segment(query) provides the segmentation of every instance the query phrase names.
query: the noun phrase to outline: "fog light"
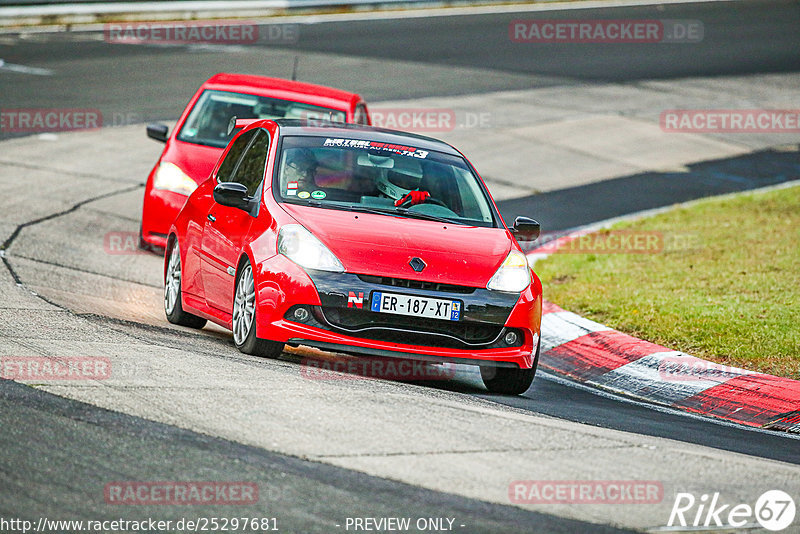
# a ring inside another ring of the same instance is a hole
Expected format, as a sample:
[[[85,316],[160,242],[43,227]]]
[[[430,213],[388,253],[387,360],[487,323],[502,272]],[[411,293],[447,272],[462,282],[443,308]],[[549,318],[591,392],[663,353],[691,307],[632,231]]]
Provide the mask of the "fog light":
[[[505,334],[504,338],[504,342],[509,346],[517,345],[519,337],[517,333],[513,331],[509,331]]]
[[[297,307],[294,312],[294,319],[300,322],[305,322],[309,319],[310,315],[309,311],[303,307]]]

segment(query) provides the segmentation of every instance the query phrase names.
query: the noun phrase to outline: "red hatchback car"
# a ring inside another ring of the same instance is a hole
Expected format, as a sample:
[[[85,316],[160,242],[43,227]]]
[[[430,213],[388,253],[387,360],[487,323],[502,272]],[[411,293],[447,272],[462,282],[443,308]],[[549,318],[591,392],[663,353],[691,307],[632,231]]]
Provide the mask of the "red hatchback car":
[[[277,118],[299,118],[363,124],[370,124],[369,111],[360,95],[324,86],[261,76],[228,74],[220,73],[207,80],[193,96],[178,121],[172,134],[168,136],[168,126],[161,124],[147,125],[147,136],[167,144],[148,177],[145,190],[140,235],[140,247],[160,249],[164,247],[169,227],[188,197],[200,183],[206,180],[229,140],[228,125],[231,117],[272,119]]]
[[[531,241],[539,236],[539,223],[519,216],[512,229],[507,228],[478,173],[460,152],[440,141],[416,135],[356,125],[313,124],[294,120],[260,120],[252,122],[235,136],[208,179],[190,197],[169,231],[165,260],[165,311],[170,322],[200,328],[209,320],[233,330],[234,343],[242,352],[272,357],[280,355],[285,344],[310,346],[345,353],[479,365],[484,382],[490,391],[511,394],[525,393],[533,380],[538,362],[543,288],[514,237]]]

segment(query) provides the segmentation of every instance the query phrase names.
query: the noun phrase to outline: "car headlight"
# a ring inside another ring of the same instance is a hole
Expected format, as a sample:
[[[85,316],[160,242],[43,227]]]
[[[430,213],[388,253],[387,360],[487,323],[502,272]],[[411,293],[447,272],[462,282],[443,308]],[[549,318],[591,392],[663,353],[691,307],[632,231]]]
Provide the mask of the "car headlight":
[[[487,284],[487,289],[510,292],[521,292],[531,283],[530,269],[525,255],[518,251],[512,250]]]
[[[170,191],[188,196],[198,187],[197,183],[182,171],[177,165],[167,162],[162,162],[159,166],[154,177],[153,187],[157,189]]]
[[[345,270],[342,264],[330,250],[310,232],[302,226],[297,224],[291,224],[281,227],[278,238],[278,252],[304,268],[341,273]]]

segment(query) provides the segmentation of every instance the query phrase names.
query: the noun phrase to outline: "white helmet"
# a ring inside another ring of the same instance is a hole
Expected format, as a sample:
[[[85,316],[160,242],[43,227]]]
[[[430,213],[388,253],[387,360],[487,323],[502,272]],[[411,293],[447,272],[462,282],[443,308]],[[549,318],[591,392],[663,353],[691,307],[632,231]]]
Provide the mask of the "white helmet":
[[[391,199],[398,200],[406,196],[411,190],[403,188],[391,182],[388,177],[388,173],[384,174],[382,173],[375,181],[376,186],[379,191]]]

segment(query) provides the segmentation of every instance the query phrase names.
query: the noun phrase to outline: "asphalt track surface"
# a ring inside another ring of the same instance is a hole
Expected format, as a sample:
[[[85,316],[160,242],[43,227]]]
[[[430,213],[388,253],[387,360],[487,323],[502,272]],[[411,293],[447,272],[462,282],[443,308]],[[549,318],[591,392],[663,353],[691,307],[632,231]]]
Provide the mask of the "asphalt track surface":
[[[303,26],[301,41],[292,45],[266,47],[263,57],[241,64],[233,53],[210,50],[190,54],[180,48],[126,47],[61,35],[34,37],[23,45],[0,44],[0,58],[23,65],[60,65],[53,77],[1,74],[2,107],[89,107],[146,120],[177,117],[187,98],[186,87],[195,87],[215,71],[230,70],[288,76],[292,57],[299,54],[303,79],[359,90],[369,101],[461,94],[542,86],[706,75],[800,71],[800,2],[753,2],[746,4],[719,3],[617,9],[613,18],[667,18],[704,20],[706,37],[700,46],[688,49],[683,45],[594,47],[591,59],[581,47],[556,45],[527,49],[524,54],[507,40],[508,15],[335,23]],[[241,470],[243,480],[264,480],[280,490],[268,497],[284,514],[311,489],[320,497],[311,509],[293,510],[292,524],[299,531],[312,531],[348,515],[334,503],[353,502],[343,509],[354,510],[363,502],[375,516],[412,512],[416,515],[457,515],[470,520],[471,532],[517,532],[520,525],[540,524],[548,532],[582,530],[580,523],[420,489],[321,464],[306,462],[70,401],[6,381],[0,381],[0,427],[14,431],[3,435],[0,465],[5,489],[20,497],[0,505],[2,516],[40,515],[43,507],[97,519],[107,514],[93,486],[87,498],[87,479],[95,484],[112,479],[123,457],[127,470],[121,479],[149,479],[153,473],[170,467],[176,480],[204,474],[207,479],[230,479],[232,465]],[[640,175],[506,202],[500,207],[506,215],[536,213],[548,230],[564,229],[634,211],[718,193],[764,186],[797,174],[797,155],[762,154],[696,165],[688,175]],[[540,376],[527,394],[513,399],[487,396],[473,381],[430,386],[461,391],[527,410],[569,420],[690,442],[798,464],[800,456],[796,443],[776,434],[756,432],[659,412],[564,385]],[[362,72],[325,69],[324,53],[385,59],[385,65]],[[407,60],[430,67],[420,69],[420,83],[397,83],[396,72],[409,72]],[[543,13],[541,18],[611,18],[607,12]],[[463,76],[472,69],[491,69],[497,75],[484,77]],[[736,167],[747,180],[730,180],[729,166]],[[266,479],[280,472],[281,483]]]
[[[439,18],[374,21],[365,29],[350,22],[317,26],[303,33],[297,47],[302,50],[335,52],[394,60],[402,60],[453,66],[476,67],[550,78],[549,84],[599,81],[612,82],[682,77],[794,71],[800,67],[797,49],[800,39],[796,31],[796,23],[800,16],[800,5],[796,2],[756,2],[667,5],[619,8],[612,11],[600,10],[571,11],[567,17],[560,11],[522,14],[514,18],[543,20],[554,19],[673,19],[702,21],[705,31],[702,42],[688,47],[683,43],[628,47],[624,43],[588,48],[569,44],[524,45],[511,42],[508,37],[509,14]],[[345,39],[357,27],[359,39]],[[769,36],[768,41],[756,43],[757,36]],[[464,91],[469,90],[469,84],[464,84]]]
[[[516,216],[534,214],[546,231],[556,233],[581,226],[641,211],[710,196],[732,193],[774,185],[800,177],[800,159],[797,152],[783,152],[769,149],[744,156],[708,161],[690,165],[688,172],[648,172],[540,194],[498,202],[498,207],[506,221],[513,221]]]
[[[92,34],[28,35],[14,45],[0,39],[0,57],[8,63],[47,68],[58,66],[53,77],[2,73],[2,105],[15,108],[51,106],[99,109],[111,126],[128,118],[141,122],[177,117],[190,95],[186,88],[195,88],[213,74],[224,71],[291,77],[295,57],[299,58],[298,79],[357,91],[369,101],[394,100],[548,86],[565,86],[611,81],[632,83],[652,79],[800,71],[800,32],[796,32],[800,14],[800,2],[786,0],[769,2],[758,0],[747,2],[720,2],[572,11],[335,22],[301,25],[296,43],[272,42],[254,46],[258,54],[241,54],[212,46],[184,47],[107,45],[101,32]],[[703,42],[690,44],[514,44],[508,39],[508,23],[514,19],[662,19],[701,20],[704,26]],[[377,61],[342,66],[327,59],[330,53]]]
[[[36,518],[40,517],[103,520],[143,520],[149,517],[176,522],[183,518],[212,517],[277,517],[277,527],[284,532],[332,532],[357,510],[375,517],[456,517],[458,531],[473,533],[522,532],[532,524],[546,532],[622,532],[626,530],[593,525],[511,507],[491,504],[428,490],[328,465],[294,458],[75,402],[9,381],[0,381],[0,424],[5,430],[0,437],[0,470],[3,474],[3,493],[16,495],[15,499],[0,504],[0,517]],[[117,480],[152,480],[154,472],[163,480],[240,480],[259,484],[259,499],[256,505],[226,506],[139,506],[119,512],[103,501],[104,485]],[[45,466],[59,466],[54,473]],[[65,445],[54,446],[56,440]]]

